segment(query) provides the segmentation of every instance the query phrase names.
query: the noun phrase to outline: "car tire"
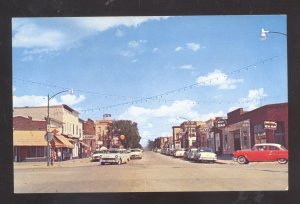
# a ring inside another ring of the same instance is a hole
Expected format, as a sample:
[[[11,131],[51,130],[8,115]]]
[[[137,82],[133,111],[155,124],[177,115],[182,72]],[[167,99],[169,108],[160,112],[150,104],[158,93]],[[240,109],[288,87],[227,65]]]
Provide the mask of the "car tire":
[[[248,161],[245,156],[240,156],[237,158],[237,162],[240,164],[247,164],[248,162]]]
[[[280,164],[286,164],[287,163],[287,159],[282,158],[278,158],[280,159],[277,159],[277,162]]]
[[[121,165],[122,164],[122,160],[120,158],[118,161],[118,165]]]

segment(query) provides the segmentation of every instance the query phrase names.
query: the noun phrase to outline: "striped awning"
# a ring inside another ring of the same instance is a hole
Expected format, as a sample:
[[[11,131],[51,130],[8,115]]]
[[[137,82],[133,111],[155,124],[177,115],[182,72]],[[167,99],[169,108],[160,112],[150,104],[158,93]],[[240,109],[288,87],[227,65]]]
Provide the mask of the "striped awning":
[[[54,136],[55,140],[55,147],[61,147],[74,148],[74,145],[71,143],[70,143],[68,139],[61,135],[56,135]]]

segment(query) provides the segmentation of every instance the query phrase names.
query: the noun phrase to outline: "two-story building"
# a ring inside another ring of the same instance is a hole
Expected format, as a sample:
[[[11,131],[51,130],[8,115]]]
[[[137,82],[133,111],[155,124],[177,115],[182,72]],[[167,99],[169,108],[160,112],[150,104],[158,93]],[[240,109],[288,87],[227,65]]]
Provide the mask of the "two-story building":
[[[100,149],[101,146],[105,146],[105,147],[109,148],[112,141],[112,136],[109,131],[109,126],[112,122],[112,120],[96,120],[95,123],[96,145],[96,149]]]
[[[50,128],[55,128],[58,132],[60,134],[66,138],[74,147],[68,149],[64,152],[67,157],[67,155],[71,158],[75,158],[79,157],[80,139],[82,132],[80,128],[79,113],[67,105],[63,104],[61,105],[50,106],[49,108]],[[43,120],[47,119],[48,111],[48,106],[43,106],[31,107],[25,106],[27,107],[15,107],[13,111],[14,117],[19,116],[27,117],[29,116],[37,120]]]

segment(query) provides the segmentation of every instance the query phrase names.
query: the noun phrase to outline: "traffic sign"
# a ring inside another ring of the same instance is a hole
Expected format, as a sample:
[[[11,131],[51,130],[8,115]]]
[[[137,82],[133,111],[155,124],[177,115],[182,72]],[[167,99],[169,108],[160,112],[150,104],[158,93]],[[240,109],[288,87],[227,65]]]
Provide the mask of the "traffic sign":
[[[53,133],[51,132],[49,132],[45,134],[45,139],[48,143],[49,142],[53,139]]]

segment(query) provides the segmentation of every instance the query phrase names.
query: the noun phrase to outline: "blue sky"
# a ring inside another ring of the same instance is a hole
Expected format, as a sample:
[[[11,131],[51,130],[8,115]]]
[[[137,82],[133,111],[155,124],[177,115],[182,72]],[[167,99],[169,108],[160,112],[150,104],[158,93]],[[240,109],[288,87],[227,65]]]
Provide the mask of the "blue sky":
[[[184,121],[182,117],[193,120],[206,120],[218,116],[225,116],[230,111],[241,107],[248,111],[267,104],[287,102],[287,36],[270,33],[264,41],[260,39],[260,29],[286,33],[286,16],[277,15],[269,16],[261,16],[206,16],[130,17],[58,18],[14,18],[12,22],[13,28],[13,106],[34,106],[47,105],[46,96],[68,89],[74,89],[74,94],[63,93],[51,100],[51,105],[64,103],[79,111],[82,119],[90,118],[94,120],[102,119],[103,114],[108,113],[112,115],[112,119],[128,119],[138,123],[143,146],[149,139],[172,134],[172,126],[177,125]]]

